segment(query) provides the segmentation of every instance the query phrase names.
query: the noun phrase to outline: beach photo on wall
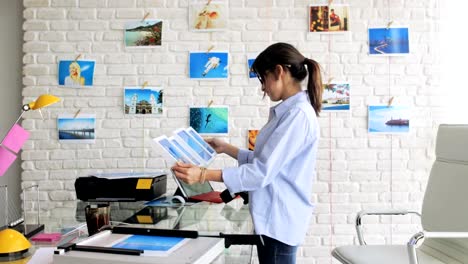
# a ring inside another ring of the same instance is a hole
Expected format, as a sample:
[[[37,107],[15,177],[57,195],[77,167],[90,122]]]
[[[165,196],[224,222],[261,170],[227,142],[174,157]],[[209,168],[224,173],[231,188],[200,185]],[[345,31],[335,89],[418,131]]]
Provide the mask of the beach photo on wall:
[[[147,19],[142,21],[134,21],[125,23],[125,30],[124,37],[125,47],[150,47],[161,46],[162,42],[162,30],[163,22],[160,20],[149,20]]]
[[[163,89],[156,87],[124,87],[124,113],[130,115],[163,115]]]
[[[259,132],[259,130],[248,129],[248,149],[252,151],[254,150],[257,136]]]
[[[308,10],[309,18],[309,32],[313,32],[326,33],[333,32],[337,33],[349,31],[349,5],[310,5]]]
[[[190,107],[189,118],[189,124],[194,130],[200,134],[209,135],[224,135],[228,134],[229,123],[228,120],[228,106],[212,106],[210,107]]]
[[[64,143],[95,143],[95,134],[96,118],[94,114],[81,114],[75,117],[74,115],[68,114],[63,114],[58,116],[57,121],[58,136],[59,142]]]
[[[198,52],[190,52],[189,61],[189,73],[191,79],[228,79],[228,74],[229,56],[228,52],[218,51],[207,52],[205,51],[200,51]]]
[[[189,30],[196,31],[222,31],[227,29],[228,10],[226,1],[216,0],[211,1],[201,0],[191,0],[189,3]]]
[[[368,133],[384,133],[391,134],[404,133],[408,133],[410,129],[410,106],[388,106],[385,105],[381,106],[368,106]]]
[[[88,88],[93,86],[94,73],[95,65],[95,61],[87,60],[59,60],[58,78],[58,82],[59,86],[74,88]]]
[[[408,27],[383,27],[379,28],[369,28],[368,31],[369,55],[391,56],[400,55],[405,55],[409,54],[409,32]]]
[[[343,111],[350,111],[350,85],[347,83],[331,83],[329,84],[324,84],[323,86],[324,88],[322,96],[322,111],[334,111],[338,112]]]

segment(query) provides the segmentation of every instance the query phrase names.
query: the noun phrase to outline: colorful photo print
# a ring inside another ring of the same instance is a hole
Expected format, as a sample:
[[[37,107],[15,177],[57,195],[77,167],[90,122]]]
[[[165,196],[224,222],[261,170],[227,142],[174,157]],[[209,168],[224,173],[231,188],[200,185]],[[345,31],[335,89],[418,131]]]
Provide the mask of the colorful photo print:
[[[63,60],[59,62],[58,77],[58,82],[59,86],[74,88],[78,88],[89,87],[93,86],[93,82],[95,65],[95,61],[89,61],[81,60],[77,61],[69,60]]]
[[[309,5],[309,32],[345,32],[349,31],[349,5]]]
[[[385,56],[400,55],[405,55],[409,54],[409,32],[408,27],[392,27],[386,28],[386,27],[380,28],[368,28],[369,44],[369,55],[381,55]]]
[[[125,22],[125,32],[124,39],[126,47],[148,47],[161,46],[162,40],[162,30],[163,22],[160,20],[145,20],[141,21]]]
[[[322,111],[350,111],[350,85],[347,83],[331,83],[329,84],[324,84],[323,86],[324,88],[322,96]]]
[[[251,68],[257,56],[257,54],[248,54],[247,57],[247,64],[249,76],[250,79],[255,79],[256,77],[256,76],[255,72],[251,71]]]
[[[408,133],[410,128],[410,106],[387,106],[368,106],[368,133],[385,133],[389,134],[404,133]]]
[[[159,88],[153,87],[145,87],[144,89],[140,87],[125,87],[124,90],[124,110],[125,114],[134,115],[159,115],[163,114],[163,90]]]
[[[228,52],[190,52],[189,69],[191,79],[228,79],[228,74],[229,56]]]
[[[248,130],[248,149],[252,151],[254,150],[256,141],[256,138],[259,132],[259,130]]]
[[[228,14],[227,5],[226,1],[216,0],[211,1],[201,0],[191,0],[189,4],[189,29],[195,31],[221,31],[227,29],[227,22]]]
[[[200,134],[221,135],[228,134],[228,106],[212,106],[210,107],[190,107],[189,119],[190,125],[194,130]]]
[[[59,115],[57,121],[58,136],[59,142],[64,143],[95,143],[95,129],[96,119],[95,115],[85,114],[81,114],[76,117],[73,115]]]

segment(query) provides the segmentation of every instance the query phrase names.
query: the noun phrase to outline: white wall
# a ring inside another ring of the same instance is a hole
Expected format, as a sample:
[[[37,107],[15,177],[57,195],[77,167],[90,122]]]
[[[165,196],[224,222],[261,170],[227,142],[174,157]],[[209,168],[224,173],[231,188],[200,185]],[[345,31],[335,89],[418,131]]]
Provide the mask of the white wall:
[[[44,110],[45,121],[37,113],[29,112],[23,123],[33,133],[23,153],[23,185],[38,183],[41,187],[42,215],[63,223],[74,212],[73,205],[76,198],[73,185],[75,178],[99,171],[137,171],[168,167],[160,155],[151,151],[150,139],[188,125],[188,105],[206,105],[211,99],[217,104],[229,105],[231,122],[228,140],[237,146],[246,147],[247,128],[260,128],[266,119],[270,104],[262,98],[258,85],[251,84],[247,78],[246,53],[261,51],[271,43],[282,41],[294,44],[306,55],[319,61],[323,65],[325,81],[331,76],[337,81],[350,81],[352,89],[351,113],[322,114],[320,120],[322,136],[317,167],[318,173],[313,199],[317,205],[307,238],[299,253],[298,263],[330,263],[330,249],[337,245],[355,243],[354,219],[356,212],[362,209],[390,207],[419,209],[433,156],[434,138],[438,124],[447,120],[448,95],[440,88],[438,46],[433,44],[437,36],[438,1],[396,0],[388,1],[372,0],[346,1],[351,6],[350,33],[346,35],[319,35],[307,33],[307,8],[309,4],[326,2],[295,0],[229,0],[229,30],[225,32],[197,33],[187,31],[188,0],[24,0],[25,33],[23,94],[25,101],[46,92],[62,97],[62,102]],[[412,105],[411,133],[403,135],[377,135],[367,133],[367,105],[372,104],[386,104],[391,97],[395,97],[393,104]],[[404,57],[368,57],[367,52],[367,27],[387,25],[390,20],[395,25],[409,25],[412,53]],[[134,118],[123,115],[123,87],[142,85],[145,81],[164,88],[166,110],[163,117]],[[229,50],[231,60],[229,81],[193,81],[188,78],[188,52],[192,50],[206,50],[213,43],[216,50]],[[62,113],[75,113],[80,108],[82,113],[97,114],[97,139],[95,144],[82,145],[62,144],[57,142],[56,117]],[[123,26],[125,21],[142,19],[147,11],[153,19],[163,19],[163,46],[152,49],[126,50],[123,46]],[[95,59],[97,64],[94,88],[88,89],[67,89],[57,87],[57,64],[60,59],[74,59],[80,53],[83,59]],[[414,219],[373,218],[368,221],[369,242],[405,241],[417,227]],[[230,158],[219,157],[212,167],[236,166]],[[26,207],[32,214],[35,205],[30,200]]]
[[[0,2],[0,32],[2,32],[2,37],[0,41],[0,89],[1,93],[0,100],[0,137],[3,138],[11,126],[17,119],[21,111],[21,58],[23,54],[21,49],[22,41],[22,32],[21,28],[23,20],[22,15],[23,8],[21,2],[16,0],[4,0]],[[20,189],[21,176],[20,159],[17,159],[5,174],[0,179],[0,185],[8,185],[8,192],[9,200],[7,204],[9,207],[9,221],[17,220],[21,216]],[[4,224],[5,215],[4,206],[4,189],[0,189],[0,227]]]

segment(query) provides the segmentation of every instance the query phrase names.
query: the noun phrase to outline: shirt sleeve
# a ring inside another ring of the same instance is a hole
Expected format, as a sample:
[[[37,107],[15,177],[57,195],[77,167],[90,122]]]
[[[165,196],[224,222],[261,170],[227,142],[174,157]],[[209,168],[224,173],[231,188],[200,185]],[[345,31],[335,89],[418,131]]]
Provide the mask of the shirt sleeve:
[[[237,156],[238,164],[241,165],[247,163],[252,160],[253,156],[253,151],[248,150],[244,149],[240,149]]]
[[[222,175],[225,184],[231,193],[237,193],[243,191],[252,191],[264,187],[273,181],[285,165],[286,165],[292,160],[296,158],[303,148],[307,146],[306,142],[312,141],[311,132],[311,122],[300,108],[294,108],[284,114],[279,122],[278,126],[274,129],[261,150],[252,157],[252,162],[243,164],[235,168],[227,168],[223,170]],[[238,156],[244,155],[239,153]]]

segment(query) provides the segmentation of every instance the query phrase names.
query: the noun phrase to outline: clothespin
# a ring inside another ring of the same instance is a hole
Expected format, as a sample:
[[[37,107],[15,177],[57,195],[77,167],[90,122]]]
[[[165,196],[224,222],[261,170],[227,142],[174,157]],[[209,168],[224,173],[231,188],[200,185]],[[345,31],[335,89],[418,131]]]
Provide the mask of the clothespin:
[[[150,14],[148,11],[143,18],[141,22],[144,22],[145,20]]]
[[[79,114],[81,110],[80,108],[74,115],[73,119],[74,117],[74,119],[77,118],[77,117]]]
[[[76,62],[82,55],[83,54],[78,54],[80,55],[77,55],[74,61]]]
[[[207,107],[209,108],[213,103],[215,101],[211,100],[210,100]]]
[[[390,107],[391,106],[394,99],[394,97],[391,97],[388,102],[387,107]]]
[[[212,45],[207,49],[206,54],[208,54],[214,47],[214,45]]]
[[[387,29],[388,30],[393,23],[393,21],[389,21],[391,22],[388,22],[386,30]]]
[[[142,86],[142,89],[146,89],[144,88],[148,85],[148,81],[145,81]]]
[[[208,0],[206,4],[206,6],[210,5],[210,4],[212,0]]]

